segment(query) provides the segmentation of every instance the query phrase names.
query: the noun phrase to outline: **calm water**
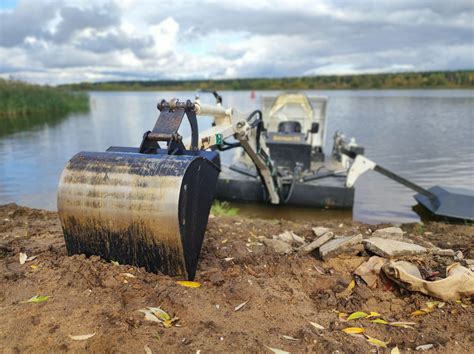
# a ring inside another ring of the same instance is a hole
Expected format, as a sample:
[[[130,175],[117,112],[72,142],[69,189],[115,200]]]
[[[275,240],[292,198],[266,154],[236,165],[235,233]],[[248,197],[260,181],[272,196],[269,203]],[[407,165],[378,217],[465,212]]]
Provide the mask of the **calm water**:
[[[349,136],[356,137],[357,142],[365,146],[367,157],[427,188],[436,184],[474,189],[474,111],[474,91],[457,90],[447,91],[402,90],[398,91],[323,91],[309,92],[329,96],[327,142],[326,151],[330,151],[334,130],[342,130]],[[13,121],[0,121],[0,204],[11,202],[34,207],[55,210],[57,185],[60,174],[67,160],[80,150],[103,151],[111,145],[138,146],[143,133],[153,127],[158,113],[155,107],[159,99],[172,97],[193,98],[193,92],[94,92],[90,94],[91,112],[86,114],[73,114],[66,117],[42,117],[43,123],[34,123],[30,118]],[[300,217],[321,219],[334,217],[349,218],[372,223],[417,221],[418,217],[411,209],[414,204],[413,192],[394,182],[374,172],[369,172],[356,182],[356,200],[353,212],[314,211],[302,209],[262,208],[240,206],[243,214],[263,216],[270,214],[296,219]],[[257,99],[250,99],[250,92],[222,92],[225,104],[247,112],[259,106],[261,93],[257,92]],[[210,125],[209,118],[200,121],[201,129]],[[183,134],[189,129],[184,126]]]

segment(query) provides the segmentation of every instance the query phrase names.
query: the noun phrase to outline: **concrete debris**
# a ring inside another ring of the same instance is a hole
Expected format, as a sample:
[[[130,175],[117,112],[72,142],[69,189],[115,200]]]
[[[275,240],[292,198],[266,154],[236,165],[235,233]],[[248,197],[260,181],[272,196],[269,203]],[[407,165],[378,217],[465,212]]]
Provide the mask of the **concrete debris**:
[[[331,229],[324,227],[313,227],[312,229],[314,233],[317,237],[319,237],[330,231],[331,231]]]
[[[419,254],[427,252],[427,249],[421,246],[415,244],[376,237],[372,237],[364,242],[365,249],[379,256],[388,258],[405,255],[410,255]]]
[[[454,255],[454,259],[457,261],[463,260],[464,257],[462,251],[458,250],[460,251],[457,251]]]
[[[293,247],[289,244],[283,241],[275,239],[266,239],[262,241],[264,242],[266,246],[273,248],[274,251],[279,254],[288,254],[292,252],[293,251]]]
[[[434,255],[445,256],[454,257],[455,253],[454,250],[450,249],[444,249],[437,248],[430,250]]]
[[[294,232],[290,231],[286,231],[272,238],[275,240],[279,240],[290,244],[297,245],[301,245],[305,244],[305,239],[295,234]]]
[[[360,276],[365,282],[369,288],[375,288],[377,285],[377,281],[382,267],[387,261],[386,259],[376,256],[371,256],[369,260],[361,264],[354,272],[354,274]]]
[[[297,250],[303,254],[307,254],[322,246],[324,244],[333,238],[334,236],[333,232],[326,232],[310,243],[307,244],[300,247],[300,248]]]
[[[470,297],[474,295],[474,273],[469,269],[460,265],[459,263],[454,263],[446,268],[447,277],[443,279],[434,281],[428,281],[423,279],[417,266],[411,263],[403,261],[396,262],[392,261],[382,267],[383,272],[392,280],[396,283],[410,291],[420,292],[427,295],[440,299],[444,301],[457,300],[463,297]]]
[[[396,227],[389,227],[387,228],[379,229],[374,232],[373,232],[372,236],[381,238],[386,239],[398,240],[400,241],[404,239],[403,232],[402,228]]]
[[[325,260],[333,256],[335,256],[344,251],[345,248],[358,244],[362,242],[363,238],[362,234],[357,234],[359,235],[343,237],[333,239],[326,243],[322,245],[319,249],[319,257]]]

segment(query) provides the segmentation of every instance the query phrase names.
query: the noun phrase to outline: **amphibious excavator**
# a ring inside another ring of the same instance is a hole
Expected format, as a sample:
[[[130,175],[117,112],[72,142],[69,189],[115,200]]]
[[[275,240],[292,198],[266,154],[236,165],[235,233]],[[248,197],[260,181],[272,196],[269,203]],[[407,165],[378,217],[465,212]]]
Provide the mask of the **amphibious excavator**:
[[[264,140],[261,136],[263,123],[260,111],[255,111],[248,116],[222,106],[203,104],[198,98],[193,102],[174,99],[169,101],[162,100],[158,105],[159,116],[153,129],[144,134],[141,145],[137,148],[111,146],[106,152],[80,152],[70,160],[61,175],[58,192],[58,210],[64,233],[68,254],[98,255],[105,259],[144,267],[149,271],[182,276],[188,279],[194,279],[197,264],[220,169],[219,153],[215,151],[216,147],[229,147],[226,138],[234,137],[253,161],[267,192],[267,198],[270,203],[280,204],[283,181],[278,177]],[[199,115],[215,117],[211,128],[199,134],[197,119]],[[191,130],[191,137],[188,143],[178,131],[185,115],[188,119]]]
[[[219,151],[241,146],[255,166],[261,184],[264,190],[264,199],[273,204],[282,204],[289,200],[296,180],[303,184],[305,177],[298,174],[299,168],[295,164],[293,175],[282,175],[276,167],[267,148],[261,111],[257,110],[247,116],[231,108],[225,109],[218,98],[216,105],[203,104],[198,97],[195,101],[163,100],[157,105],[160,114],[153,129],[145,133],[139,148],[112,146],[104,152],[79,152],[67,164],[61,176],[58,191],[58,211],[69,255],[75,254],[98,255],[107,260],[144,267],[148,271],[194,279],[199,256],[220,170]],[[362,156],[354,145],[348,144],[341,138],[336,147],[337,151],[353,162],[347,178],[347,186],[351,187],[359,175],[370,169],[375,170],[419,192],[419,201],[435,212],[450,216],[463,215],[473,219],[472,210],[474,195],[455,195],[443,189],[441,194],[432,189],[428,191],[384,169]],[[198,129],[197,116],[210,116],[214,118],[212,127],[200,133]],[[192,134],[186,140],[178,131],[186,115]],[[461,214],[452,208],[458,204],[467,208],[467,214]]]

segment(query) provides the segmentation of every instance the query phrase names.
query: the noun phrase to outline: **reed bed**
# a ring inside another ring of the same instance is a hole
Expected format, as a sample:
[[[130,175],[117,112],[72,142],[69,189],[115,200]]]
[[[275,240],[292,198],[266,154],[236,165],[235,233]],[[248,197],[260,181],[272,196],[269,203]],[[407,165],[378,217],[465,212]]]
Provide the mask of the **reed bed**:
[[[0,117],[5,117],[22,116],[40,113],[61,113],[87,111],[89,108],[89,99],[87,93],[81,92],[76,92],[63,88],[59,88],[48,86],[43,86],[25,83],[23,82],[0,79]]]

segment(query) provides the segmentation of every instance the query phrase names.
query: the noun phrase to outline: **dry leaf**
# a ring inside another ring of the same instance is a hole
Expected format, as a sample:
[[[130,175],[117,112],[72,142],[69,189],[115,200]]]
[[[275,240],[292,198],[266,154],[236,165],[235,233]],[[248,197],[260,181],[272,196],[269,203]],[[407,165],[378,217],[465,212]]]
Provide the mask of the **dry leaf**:
[[[309,322],[312,326],[320,330],[324,330],[325,328],[319,324],[315,322]]]
[[[128,278],[136,278],[135,275],[134,275],[130,273],[122,273],[120,274]]]
[[[337,294],[337,297],[342,298],[349,297],[347,296],[351,295],[352,291],[354,288],[356,284],[354,280],[352,280],[349,284],[347,288],[341,292]]]
[[[266,346],[265,347],[271,351],[276,354],[290,354],[289,352],[279,349]]]
[[[249,301],[249,300],[246,301],[240,304],[234,308],[234,311],[238,311],[246,305]]]
[[[390,354],[400,354],[400,352],[397,346],[396,345],[393,349],[392,347]]]
[[[426,315],[428,312],[424,310],[417,310],[411,313],[411,317],[414,317],[422,315]]]
[[[370,321],[373,323],[388,325],[390,323],[382,319],[378,318]]]
[[[375,346],[380,347],[386,348],[390,341],[386,342],[380,340],[369,336],[367,336],[367,342],[371,343],[370,344]]]
[[[36,265],[30,265],[30,268],[32,269],[36,269],[39,267]]]
[[[152,354],[152,350],[147,346],[149,345],[145,345],[144,348],[146,354]]]
[[[355,312],[350,315],[349,316],[347,319],[348,321],[362,318],[366,318],[368,315],[368,314],[364,312],[358,311],[359,312]]]
[[[341,330],[344,332],[348,334],[358,334],[363,333],[365,332],[364,328],[356,327],[351,327]]]
[[[49,296],[37,295],[35,295],[26,302],[35,303],[39,303],[47,301],[49,298]]]
[[[415,322],[390,322],[389,325],[394,326],[401,327],[405,328],[414,329],[413,325],[417,325],[416,324]]]
[[[192,288],[197,288],[201,286],[201,283],[192,281],[177,281],[177,284],[187,287]]]
[[[281,335],[282,338],[285,339],[292,341],[299,341],[300,339],[292,337],[292,336],[285,335]]]
[[[96,334],[94,331],[94,333],[82,335],[69,335],[69,337],[73,340],[79,341],[86,340],[94,336]]]

